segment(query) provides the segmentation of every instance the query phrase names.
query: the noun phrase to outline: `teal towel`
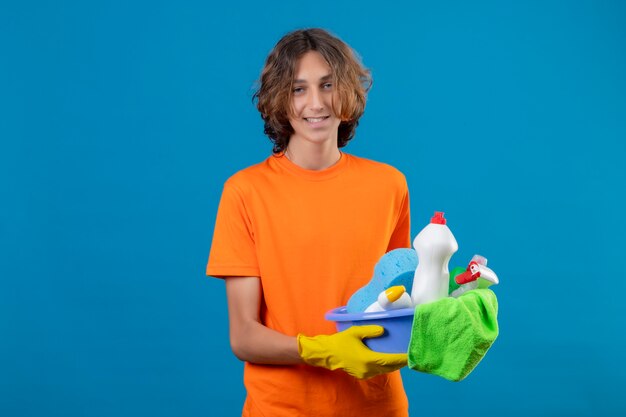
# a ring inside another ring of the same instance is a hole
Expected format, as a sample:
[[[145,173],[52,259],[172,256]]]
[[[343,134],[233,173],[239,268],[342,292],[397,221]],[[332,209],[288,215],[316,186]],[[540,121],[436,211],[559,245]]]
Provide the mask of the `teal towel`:
[[[484,356],[498,335],[498,324],[497,319],[498,303],[495,295],[490,289],[477,289],[466,292],[457,298],[449,297],[430,303],[417,306],[413,322],[412,332],[408,352],[408,367],[421,372],[437,375],[452,381],[460,381],[471,372]]]

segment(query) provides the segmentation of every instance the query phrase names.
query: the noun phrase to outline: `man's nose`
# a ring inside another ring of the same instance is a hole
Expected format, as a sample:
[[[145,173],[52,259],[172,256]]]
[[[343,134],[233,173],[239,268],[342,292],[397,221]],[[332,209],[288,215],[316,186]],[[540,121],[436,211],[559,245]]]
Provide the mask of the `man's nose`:
[[[311,89],[310,91],[309,98],[309,102],[308,104],[310,109],[314,110],[318,110],[323,109],[323,104],[322,97],[320,91],[319,91],[315,89]]]

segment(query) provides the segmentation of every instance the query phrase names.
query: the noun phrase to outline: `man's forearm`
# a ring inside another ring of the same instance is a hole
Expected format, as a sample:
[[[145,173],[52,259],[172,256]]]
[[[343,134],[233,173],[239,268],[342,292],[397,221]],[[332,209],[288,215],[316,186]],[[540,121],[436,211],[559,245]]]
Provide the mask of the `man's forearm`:
[[[277,365],[292,364],[300,364],[304,362],[299,355],[297,341],[296,337],[288,336],[267,327],[262,324],[255,321],[250,321],[237,330],[231,329],[231,345],[233,352],[240,360],[260,364],[273,364]]]

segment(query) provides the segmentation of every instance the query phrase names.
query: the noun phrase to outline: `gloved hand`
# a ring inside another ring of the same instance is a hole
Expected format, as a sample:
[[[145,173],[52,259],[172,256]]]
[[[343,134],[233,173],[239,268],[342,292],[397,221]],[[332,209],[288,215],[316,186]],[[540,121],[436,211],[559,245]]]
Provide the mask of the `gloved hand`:
[[[380,353],[370,350],[361,339],[380,336],[384,333],[384,327],[376,325],[367,325],[365,326],[353,326],[341,332],[331,335],[323,335],[308,337],[301,334],[297,335],[299,354],[307,364],[332,370],[340,369],[357,378],[363,379],[390,372],[404,367],[407,363],[407,354],[399,354]]]

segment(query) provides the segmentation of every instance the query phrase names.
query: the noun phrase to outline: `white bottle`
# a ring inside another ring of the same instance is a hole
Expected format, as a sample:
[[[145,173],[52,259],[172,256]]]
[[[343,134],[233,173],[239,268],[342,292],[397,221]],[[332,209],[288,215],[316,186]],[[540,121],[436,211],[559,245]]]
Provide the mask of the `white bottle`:
[[[415,274],[411,294],[411,298],[415,306],[447,297],[449,288],[449,276],[448,263],[451,257],[459,248],[455,238],[446,224],[443,212],[436,212],[431,221],[416,237],[413,242],[418,258],[418,264]]]
[[[386,290],[381,292],[378,297],[376,302],[372,303],[364,312],[377,312],[405,308],[412,308],[413,306],[411,298],[406,291],[406,288],[402,285],[390,287]]]

